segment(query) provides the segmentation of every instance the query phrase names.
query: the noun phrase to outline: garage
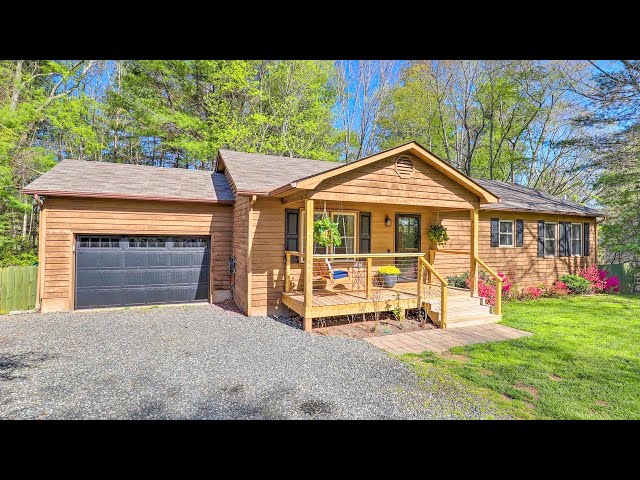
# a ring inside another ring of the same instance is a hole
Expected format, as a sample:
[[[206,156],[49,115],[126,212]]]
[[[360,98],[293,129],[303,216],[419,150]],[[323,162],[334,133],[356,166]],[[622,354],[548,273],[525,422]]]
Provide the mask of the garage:
[[[76,240],[75,309],[203,302],[208,301],[210,276],[210,236],[144,236],[86,235],[78,234]]]

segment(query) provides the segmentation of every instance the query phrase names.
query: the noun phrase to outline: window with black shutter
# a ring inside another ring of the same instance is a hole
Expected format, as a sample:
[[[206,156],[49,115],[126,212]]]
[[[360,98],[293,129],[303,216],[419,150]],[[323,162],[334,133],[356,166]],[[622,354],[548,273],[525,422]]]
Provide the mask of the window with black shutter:
[[[360,225],[359,232],[360,236],[359,253],[371,253],[371,213],[367,212],[360,212]]]
[[[491,234],[490,243],[491,247],[498,247],[499,245],[499,223],[500,223],[498,218],[491,218],[490,223],[491,221]]]
[[[590,254],[590,224],[588,223],[584,223],[583,226],[583,252],[584,256],[589,256]]]
[[[299,251],[299,209],[286,209],[285,228],[285,250],[292,251]],[[298,257],[292,257],[292,260],[298,261]]]
[[[517,219],[516,222],[516,247],[523,247],[524,227],[524,221],[521,219]]]
[[[542,220],[538,220],[538,246],[537,257],[545,257],[545,222]]]

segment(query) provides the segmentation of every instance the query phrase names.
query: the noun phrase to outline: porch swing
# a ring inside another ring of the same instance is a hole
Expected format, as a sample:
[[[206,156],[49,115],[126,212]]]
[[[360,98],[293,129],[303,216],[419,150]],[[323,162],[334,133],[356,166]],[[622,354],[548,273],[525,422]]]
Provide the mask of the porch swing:
[[[313,265],[313,273],[314,277],[319,277],[325,279],[332,284],[342,284],[349,281],[349,274],[347,270],[335,270],[328,258],[314,258]],[[323,214],[322,218],[324,219],[329,218],[326,209],[326,201],[324,201],[323,208]],[[343,237],[347,236],[344,227],[344,221],[343,223]],[[343,212],[342,202],[340,202],[340,211]],[[314,246],[314,254],[315,252],[315,244]]]

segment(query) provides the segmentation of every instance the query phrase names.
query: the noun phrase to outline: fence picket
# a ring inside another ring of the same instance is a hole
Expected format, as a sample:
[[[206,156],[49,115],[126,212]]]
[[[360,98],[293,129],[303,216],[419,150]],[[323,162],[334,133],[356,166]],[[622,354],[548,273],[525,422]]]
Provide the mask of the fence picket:
[[[14,266],[0,268],[0,314],[5,314],[15,310],[29,310],[35,308],[36,295],[37,273],[38,266]]]

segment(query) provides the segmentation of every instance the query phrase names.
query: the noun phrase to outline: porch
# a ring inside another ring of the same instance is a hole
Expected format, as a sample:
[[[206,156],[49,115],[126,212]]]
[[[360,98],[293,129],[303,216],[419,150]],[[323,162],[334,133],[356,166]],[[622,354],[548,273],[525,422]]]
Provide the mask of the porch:
[[[286,250],[285,290],[281,295],[282,303],[302,317],[304,329],[310,332],[313,318],[362,314],[414,309],[419,309],[440,328],[451,328],[499,321],[501,313],[501,293],[498,293],[495,306],[485,305],[473,290],[449,287],[446,281],[425,258],[435,256],[436,250],[429,253],[359,254],[312,255],[309,263],[327,262],[331,265],[339,260],[340,269],[348,274],[338,283],[323,276],[319,268],[311,268],[312,280],[309,284],[312,288],[305,288],[303,284],[294,290],[291,278],[291,257],[299,257],[306,263],[304,253]],[[385,286],[385,278],[377,272],[382,264],[396,266],[401,272],[394,286]],[[474,264],[479,268],[483,268],[496,279],[497,291],[501,292],[501,279],[479,259],[474,258]]]

